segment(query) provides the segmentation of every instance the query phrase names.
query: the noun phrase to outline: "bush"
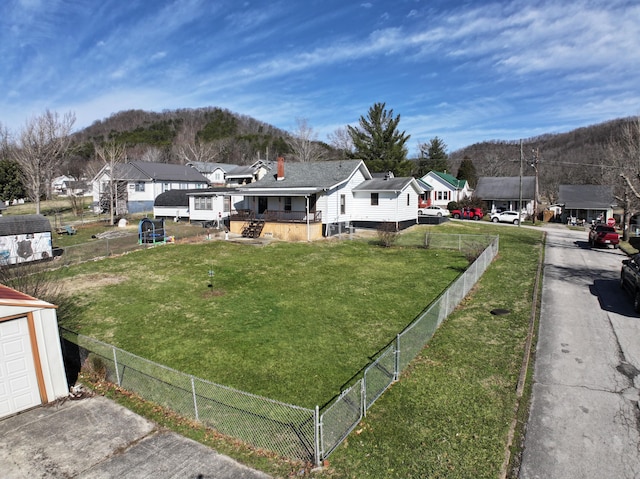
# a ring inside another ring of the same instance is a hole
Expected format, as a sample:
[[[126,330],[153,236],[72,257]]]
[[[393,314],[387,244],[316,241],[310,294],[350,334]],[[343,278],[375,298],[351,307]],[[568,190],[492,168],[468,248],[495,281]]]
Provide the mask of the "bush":
[[[386,247],[390,247],[394,245],[397,241],[399,233],[394,223],[384,223],[379,226],[377,230],[379,239],[382,246]]]

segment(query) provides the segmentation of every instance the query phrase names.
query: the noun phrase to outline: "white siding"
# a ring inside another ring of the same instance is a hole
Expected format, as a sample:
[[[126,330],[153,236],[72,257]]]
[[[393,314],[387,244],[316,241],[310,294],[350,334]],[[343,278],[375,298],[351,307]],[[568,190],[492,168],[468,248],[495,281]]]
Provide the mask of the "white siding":
[[[229,203],[229,198],[221,195],[217,195],[213,196],[209,195],[202,195],[211,198],[211,209],[196,209],[195,206],[196,196],[189,195],[189,210],[190,220],[195,221],[214,221],[219,218],[225,218],[229,216],[229,207],[225,208],[225,202]]]
[[[400,222],[415,219],[417,219],[417,210],[418,194],[411,186],[407,186],[401,193],[380,191],[378,194],[378,205],[371,205],[371,192],[355,192],[354,197],[355,203],[354,220],[359,221],[384,222]],[[407,204],[407,195],[409,195],[409,204]]]

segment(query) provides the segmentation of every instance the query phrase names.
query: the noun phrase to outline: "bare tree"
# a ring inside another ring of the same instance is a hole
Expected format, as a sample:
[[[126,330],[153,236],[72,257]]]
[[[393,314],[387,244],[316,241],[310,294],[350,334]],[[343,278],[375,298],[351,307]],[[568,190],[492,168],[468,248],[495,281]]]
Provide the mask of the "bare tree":
[[[308,125],[307,120],[298,118],[296,121],[297,126],[296,130],[292,131],[285,141],[293,152],[291,155],[301,162],[310,162],[324,159],[324,149],[317,143],[317,135],[312,128]]]
[[[34,117],[27,121],[24,127],[18,136],[18,143],[14,151],[14,159],[20,166],[25,188],[30,198],[36,205],[36,213],[40,214],[40,200],[43,195],[51,197],[51,183],[55,170],[62,165],[69,150],[70,142],[70,135],[75,119],[75,114],[68,112],[61,118],[58,113],[46,110],[44,114]]]
[[[340,127],[333,132],[328,135],[328,138],[331,146],[340,152],[341,159],[344,159],[348,157],[350,153],[352,153],[354,148],[352,139],[346,127]]]
[[[180,162],[184,164],[192,162],[209,162],[214,160],[218,157],[220,153],[226,150],[226,143],[222,140],[214,142],[203,142],[195,140],[174,146],[174,154],[180,159]]]
[[[624,211],[623,226],[623,240],[629,240],[629,225],[632,214],[637,210],[640,199],[640,116],[636,118],[622,126],[620,138],[610,142],[608,154],[612,167],[610,173],[603,167],[603,175],[609,176],[615,186],[615,177],[616,173],[622,181],[622,185],[617,185],[615,197],[622,206]]]
[[[101,193],[101,201],[104,194],[108,199],[110,217],[110,224],[114,225],[115,212],[123,205],[119,204],[124,202],[123,193],[119,187],[119,180],[116,178],[118,165],[124,162],[126,155],[126,150],[124,145],[111,140],[110,142],[95,148],[96,156],[104,166],[109,175],[109,180],[107,183],[107,190]]]

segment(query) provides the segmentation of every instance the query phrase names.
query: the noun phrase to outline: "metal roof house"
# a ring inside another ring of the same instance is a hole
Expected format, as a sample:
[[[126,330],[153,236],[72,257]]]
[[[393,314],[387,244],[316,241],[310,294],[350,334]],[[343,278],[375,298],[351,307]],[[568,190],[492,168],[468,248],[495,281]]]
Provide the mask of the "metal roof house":
[[[563,205],[562,218],[562,222],[569,222],[572,218],[589,223],[598,219],[606,219],[614,217],[614,209],[617,205],[614,195],[612,186],[606,185],[559,185],[559,192],[558,203]]]
[[[533,215],[535,192],[535,177],[531,176],[525,177],[479,177],[473,196],[481,199],[487,203],[487,207],[492,213],[499,209],[504,210],[512,210],[517,211],[520,207],[529,215]]]
[[[176,189],[190,189],[205,188],[209,185],[207,178],[191,166],[172,164],[135,161],[127,163],[116,164],[112,175],[109,165],[105,165],[93,179],[93,200],[101,204],[104,209],[108,209],[110,204],[110,181],[112,176],[117,185],[117,191],[115,195],[116,213],[134,213],[152,211],[155,198],[163,192]]]
[[[0,217],[0,264],[15,264],[52,258],[52,229],[49,221],[44,215],[17,215]]]

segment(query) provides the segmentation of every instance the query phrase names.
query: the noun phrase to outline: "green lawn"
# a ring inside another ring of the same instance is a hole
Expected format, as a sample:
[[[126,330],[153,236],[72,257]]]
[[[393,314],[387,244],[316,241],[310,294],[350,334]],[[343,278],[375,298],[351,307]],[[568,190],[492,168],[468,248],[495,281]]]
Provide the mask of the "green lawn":
[[[61,319],[65,327],[192,375],[259,395],[306,407],[324,404],[383,347],[448,286],[467,267],[467,261],[460,252],[420,248],[424,234],[420,233],[406,246],[383,248],[371,241],[332,241],[312,243],[275,243],[262,247],[219,241],[191,244],[166,245],[102,261],[72,267],[59,272],[66,277],[65,286],[78,308],[74,317]]]
[[[350,280],[345,294],[334,294],[331,310],[340,308],[342,301],[359,305],[355,310],[365,310],[395,333],[438,292],[417,292],[437,280],[436,268],[429,266],[442,260],[440,273],[454,278],[466,261],[456,254],[405,247],[423,241],[425,232],[500,235],[500,253],[473,291],[439,328],[432,340],[395,385],[380,398],[349,437],[329,458],[329,466],[315,473],[305,467],[253,451],[114,390],[106,393],[146,416],[278,478],[298,476],[333,479],[360,478],[498,478],[505,455],[508,428],[516,415],[516,388],[532,304],[535,275],[542,246],[542,231],[483,222],[451,222],[435,227],[416,227],[401,236],[398,248],[384,249],[357,242],[274,245],[264,248],[214,243],[202,246],[213,254],[193,265],[190,298],[206,295],[209,265],[215,270],[213,293],[208,299],[209,309],[224,317],[218,332],[223,335],[245,321],[243,329],[260,331],[260,322],[251,316],[238,317],[218,309],[221,298],[240,297],[244,311],[259,311],[271,327],[276,327],[271,310],[276,310],[294,290],[299,288],[292,264],[307,261],[310,268],[320,254],[337,263],[317,270],[316,281],[329,291],[335,290],[332,282],[320,281],[328,275],[336,281],[343,275]],[[93,299],[107,293],[114,303],[124,282],[106,286],[114,278],[127,276],[132,293],[123,297],[162,298],[155,289],[162,287],[167,294],[165,303],[154,310],[167,311],[175,301],[174,283],[188,282],[182,272],[182,255],[176,259],[177,268],[166,262],[152,270],[151,276],[166,277],[166,285],[154,284],[150,289],[136,284],[136,265],[147,263],[140,258],[168,253],[166,246],[70,270],[91,284],[101,275],[104,287],[93,286],[78,292],[85,318],[108,318],[82,324],[84,334],[104,334],[103,339],[114,340],[121,315],[131,316],[131,308],[120,304],[117,311],[106,308],[100,315]],[[372,341],[364,348],[357,340],[339,336],[348,324],[318,307],[304,307],[304,313],[325,324],[339,333],[332,338],[314,338],[300,354],[291,354],[291,341],[308,335],[298,330],[298,322],[277,339],[263,338],[283,349],[282,361],[257,366],[285,368],[289,357],[306,365],[307,355],[321,350],[333,358],[333,343],[346,343],[355,353],[354,362],[335,374],[329,368],[340,361],[328,361],[317,368],[323,376],[346,377],[368,360],[368,355],[388,340],[388,332],[377,334],[376,328],[355,328]],[[410,278],[397,288],[388,275],[382,277],[386,287],[379,288],[375,274],[391,275],[394,269],[410,270]],[[184,313],[173,312],[184,320],[172,322],[169,333],[153,333],[164,346],[175,327],[196,320]],[[221,258],[237,255],[244,250],[243,261],[223,267]],[[160,325],[164,321],[145,314],[141,322]],[[250,287],[227,280],[241,273]],[[244,297],[248,291],[260,291],[270,306],[251,295]],[[372,268],[360,263],[371,263],[373,258],[383,259],[383,266]],[[509,309],[509,315],[495,316],[489,312],[497,308]],[[133,344],[148,343],[125,334],[123,339]],[[105,264],[113,269],[93,277]],[[323,386],[332,394],[336,391],[334,383]],[[316,396],[324,398],[326,393],[318,386]],[[257,258],[274,257],[267,265]],[[274,349],[255,343],[268,353]],[[269,372],[285,379],[285,372]],[[214,314],[200,320],[204,326]],[[366,292],[362,278],[369,279]],[[204,336],[193,341],[207,342]],[[326,296],[316,295],[307,302]],[[384,294],[395,294],[392,301]],[[272,386],[260,385],[268,392]],[[526,412],[517,415],[526,420]]]

